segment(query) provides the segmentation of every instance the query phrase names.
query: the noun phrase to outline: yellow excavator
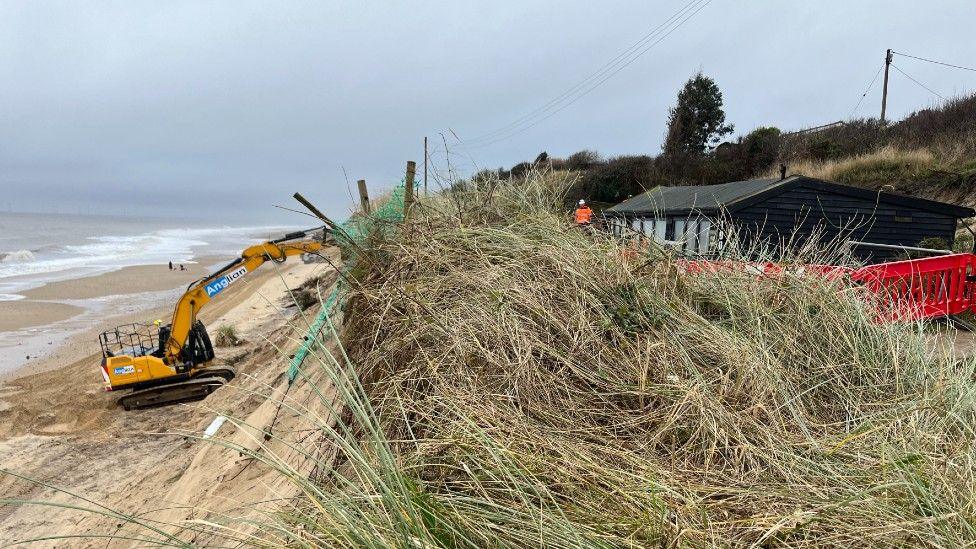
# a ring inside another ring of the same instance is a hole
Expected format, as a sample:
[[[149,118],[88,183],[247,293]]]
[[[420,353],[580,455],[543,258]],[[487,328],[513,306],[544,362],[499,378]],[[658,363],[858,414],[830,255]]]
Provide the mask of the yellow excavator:
[[[210,365],[215,356],[210,338],[204,325],[197,318],[199,311],[226,288],[238,281],[267,261],[284,262],[288,257],[307,253],[315,254],[322,249],[326,229],[312,229],[288,234],[282,238],[247,247],[239,257],[210,275],[191,283],[176,304],[170,324],[127,324],[101,334],[99,338],[102,351],[101,371],[107,391],[131,390],[117,401],[126,410],[158,406],[202,399],[234,377],[236,373],[232,367]],[[324,236],[321,240],[309,236],[318,231]]]

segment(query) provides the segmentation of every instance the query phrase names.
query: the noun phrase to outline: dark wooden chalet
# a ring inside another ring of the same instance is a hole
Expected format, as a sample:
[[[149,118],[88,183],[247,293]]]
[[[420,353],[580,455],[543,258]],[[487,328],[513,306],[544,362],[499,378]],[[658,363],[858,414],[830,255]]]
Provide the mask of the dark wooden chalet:
[[[823,241],[853,241],[900,247],[916,247],[925,239],[939,238],[952,245],[958,220],[976,215],[973,209],[935,201],[853,187],[802,176],[791,176],[784,179],[761,179],[732,182],[719,185],[660,187],[629,199],[604,211],[609,228],[617,235],[638,232],[693,255],[711,254],[725,248],[729,231],[720,229],[731,225],[747,246],[758,241],[768,246],[798,245],[815,235]],[[886,261],[903,254],[899,249],[865,245],[852,246],[853,255],[868,261]]]

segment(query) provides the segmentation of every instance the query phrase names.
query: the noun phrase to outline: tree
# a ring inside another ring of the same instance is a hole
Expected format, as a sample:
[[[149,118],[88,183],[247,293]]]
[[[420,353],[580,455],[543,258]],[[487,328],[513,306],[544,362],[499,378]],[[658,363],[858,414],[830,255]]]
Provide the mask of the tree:
[[[725,123],[722,94],[714,80],[699,72],[687,81],[677,97],[677,104],[669,110],[668,130],[663,148],[664,155],[675,159],[700,156],[718,144],[722,137],[733,132],[733,125]]]
[[[580,171],[587,170],[601,163],[600,155],[597,152],[589,150],[581,150],[569,156],[566,160],[565,164],[567,170]]]
[[[782,143],[782,136],[780,130],[774,127],[760,127],[751,132],[742,139],[741,145],[745,154],[745,177],[751,177],[759,175],[773,165],[779,154]]]

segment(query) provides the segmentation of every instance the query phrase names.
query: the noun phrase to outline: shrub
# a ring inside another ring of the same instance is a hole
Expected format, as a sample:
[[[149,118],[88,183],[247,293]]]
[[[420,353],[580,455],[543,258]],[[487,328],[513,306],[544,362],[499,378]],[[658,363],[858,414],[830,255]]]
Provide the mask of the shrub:
[[[569,200],[574,201],[580,198],[607,203],[617,203],[663,182],[663,177],[658,170],[652,157],[644,155],[632,155],[612,158],[589,169],[582,173],[579,180],[570,193]]]
[[[976,94],[966,96],[954,97],[934,108],[923,109],[912,113],[904,119],[892,125],[890,129],[891,139],[904,147],[921,147],[930,146],[950,139],[957,140],[969,137],[976,133]]]
[[[589,150],[581,150],[569,156],[565,161],[565,169],[570,170],[579,171],[591,169],[602,162],[602,160],[597,152]]]
[[[338,274],[335,270],[330,270],[325,273],[307,279],[291,292],[291,298],[300,310],[304,311],[315,305],[320,303],[320,299],[336,281]]]
[[[214,343],[215,345],[223,347],[238,346],[245,342],[238,336],[236,329],[233,325],[222,325],[218,327]]]

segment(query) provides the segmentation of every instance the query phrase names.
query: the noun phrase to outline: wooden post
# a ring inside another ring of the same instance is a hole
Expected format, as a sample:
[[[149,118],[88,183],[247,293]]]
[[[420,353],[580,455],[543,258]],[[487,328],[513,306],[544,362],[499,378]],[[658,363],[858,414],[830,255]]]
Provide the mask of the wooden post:
[[[409,216],[411,208],[414,202],[414,184],[416,165],[415,161],[408,161],[407,164],[405,182],[404,205],[404,216],[405,220]]]
[[[425,135],[424,140],[424,170],[423,174],[424,182],[424,196],[428,196],[428,175],[427,177],[428,169],[428,139]]]
[[[361,207],[364,214],[369,215],[370,213],[370,203],[369,199],[365,180],[358,180],[357,182],[360,199],[361,203]]]
[[[335,232],[338,226],[330,219],[326,216],[298,192],[295,192],[293,196],[296,200],[306,207],[310,212],[323,221],[328,229]]]
[[[887,49],[886,53],[882,101],[880,121],[883,126],[886,122],[886,107],[888,90],[889,70],[893,56],[891,49]]]

